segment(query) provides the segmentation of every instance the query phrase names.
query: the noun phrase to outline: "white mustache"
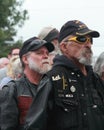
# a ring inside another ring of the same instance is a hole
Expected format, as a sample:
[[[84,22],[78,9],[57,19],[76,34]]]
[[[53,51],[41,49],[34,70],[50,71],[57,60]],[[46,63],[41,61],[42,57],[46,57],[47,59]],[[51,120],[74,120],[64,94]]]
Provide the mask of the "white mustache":
[[[49,65],[49,59],[46,59],[42,60],[42,63],[48,63]]]

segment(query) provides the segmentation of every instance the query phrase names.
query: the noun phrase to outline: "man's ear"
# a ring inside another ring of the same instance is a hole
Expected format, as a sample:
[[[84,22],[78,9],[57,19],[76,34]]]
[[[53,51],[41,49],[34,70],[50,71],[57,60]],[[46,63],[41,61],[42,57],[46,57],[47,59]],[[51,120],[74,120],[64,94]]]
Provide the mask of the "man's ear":
[[[60,49],[64,54],[67,50],[67,44],[64,42],[63,41],[60,45]]]
[[[22,55],[22,60],[24,64],[28,64],[28,60],[26,59],[28,59],[26,55],[24,55],[23,57]]]

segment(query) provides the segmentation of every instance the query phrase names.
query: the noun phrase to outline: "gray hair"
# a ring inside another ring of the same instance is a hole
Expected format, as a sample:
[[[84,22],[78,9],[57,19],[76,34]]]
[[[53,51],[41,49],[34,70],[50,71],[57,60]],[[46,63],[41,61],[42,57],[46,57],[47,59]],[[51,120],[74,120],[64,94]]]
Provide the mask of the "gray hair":
[[[7,76],[9,76],[14,79],[17,79],[18,77],[18,75],[22,75],[23,73],[22,65],[20,60],[19,56],[13,56],[10,60],[10,61],[7,67]]]
[[[4,57],[0,58],[0,68],[2,68],[8,64],[9,63],[9,59],[7,57]]]
[[[104,72],[104,52],[102,52],[97,59],[94,65],[94,72],[95,72],[100,76],[102,76],[102,72]]]

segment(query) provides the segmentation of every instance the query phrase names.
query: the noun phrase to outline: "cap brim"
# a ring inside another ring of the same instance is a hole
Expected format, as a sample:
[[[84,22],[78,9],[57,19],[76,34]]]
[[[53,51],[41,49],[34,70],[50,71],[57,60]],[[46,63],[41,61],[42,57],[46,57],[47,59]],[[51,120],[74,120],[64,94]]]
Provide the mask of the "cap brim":
[[[51,52],[55,49],[53,44],[51,42],[47,42],[47,43],[43,45],[47,47],[45,48],[47,48],[49,52]]]
[[[99,32],[93,30],[83,29],[83,30],[78,31],[80,32],[76,32],[76,35],[82,36],[85,35],[90,35],[92,37],[99,37],[100,36]]]

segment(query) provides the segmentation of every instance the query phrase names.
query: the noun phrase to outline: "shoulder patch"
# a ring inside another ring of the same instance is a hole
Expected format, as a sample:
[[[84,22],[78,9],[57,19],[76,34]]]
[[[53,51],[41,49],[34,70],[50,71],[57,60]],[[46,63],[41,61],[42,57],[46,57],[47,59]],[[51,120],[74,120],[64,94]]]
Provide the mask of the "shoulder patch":
[[[52,76],[52,80],[54,81],[59,80],[62,78],[58,75],[56,76]]]

